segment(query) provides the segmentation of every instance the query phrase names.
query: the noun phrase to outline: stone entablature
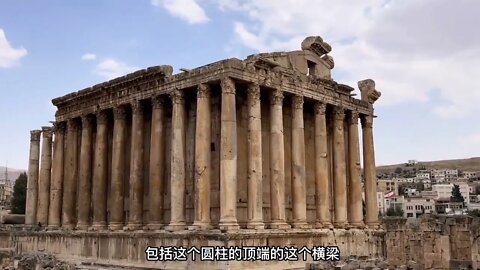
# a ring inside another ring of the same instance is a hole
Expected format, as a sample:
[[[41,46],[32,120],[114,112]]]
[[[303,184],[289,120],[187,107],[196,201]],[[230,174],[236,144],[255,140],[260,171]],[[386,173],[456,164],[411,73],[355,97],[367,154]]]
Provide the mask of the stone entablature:
[[[314,76],[309,76],[284,67],[274,67],[263,64],[261,59],[256,61],[233,59],[228,59],[173,75],[164,71],[170,69],[170,66],[160,66],[152,67],[103,83],[52,100],[53,105],[57,106],[56,121],[64,121],[69,118],[78,117],[84,114],[93,113],[100,110],[110,109],[121,104],[127,104],[134,100],[150,99],[158,95],[167,94],[174,89],[194,89],[197,84],[218,82],[223,78],[228,77],[242,83],[257,83],[263,87],[274,89],[280,89],[285,92],[304,96],[305,98],[322,101],[334,105],[340,105],[350,110],[357,110],[363,114],[373,114],[373,109],[368,102],[351,97],[349,93],[352,89],[346,91],[346,87],[330,79],[326,79]]]

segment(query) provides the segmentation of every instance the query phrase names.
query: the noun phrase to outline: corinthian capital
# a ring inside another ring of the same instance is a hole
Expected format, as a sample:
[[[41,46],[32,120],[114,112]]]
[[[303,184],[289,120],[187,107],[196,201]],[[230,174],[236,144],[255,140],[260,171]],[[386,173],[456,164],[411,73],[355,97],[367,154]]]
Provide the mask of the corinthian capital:
[[[42,127],[42,132],[43,138],[51,138],[53,134],[53,128],[48,126],[44,126],[46,127]]]
[[[292,97],[292,107],[295,109],[303,109],[304,100],[303,96],[300,96],[296,95]]]
[[[229,94],[235,94],[236,89],[235,88],[235,83],[233,80],[233,79],[227,77],[221,80],[221,85],[222,93]]]
[[[361,123],[363,128],[372,128],[373,126],[373,116],[371,115],[363,115],[363,117],[361,119]]]
[[[82,121],[82,128],[85,129],[91,129],[93,126],[93,119],[91,115],[85,115],[81,117]]]
[[[143,104],[140,100],[136,100],[131,103],[131,105],[133,114],[143,114],[144,106]]]
[[[157,109],[163,107],[164,103],[164,102],[163,98],[159,96],[156,96],[152,98],[152,108]]]
[[[210,95],[210,86],[207,84],[199,84],[197,88],[197,98],[208,98]]]
[[[358,111],[351,111],[351,113],[349,117],[351,124],[358,124],[359,115]]]
[[[126,110],[124,106],[118,106],[119,107],[115,107],[113,110],[114,119],[117,120],[125,120],[126,118]]]
[[[260,97],[260,88],[259,84],[255,83],[249,85],[247,90],[248,98],[251,102],[255,103],[259,101]]]
[[[98,112],[96,118],[97,116],[97,125],[106,125],[108,122],[108,115],[106,111],[105,110],[101,110],[103,111]]]
[[[270,101],[271,105],[282,105],[284,97],[283,93],[284,92],[278,89],[277,89],[273,91],[272,90],[270,97]]]
[[[171,92],[170,96],[174,104],[183,104],[184,102],[184,93],[178,89],[177,89],[172,92]]]
[[[40,141],[41,132],[43,131],[40,130],[32,130],[31,132],[30,130],[31,137],[31,141]]]
[[[66,126],[65,122],[54,122],[53,125],[53,127],[55,134],[61,133],[63,134],[65,132]]]
[[[326,111],[326,103],[321,102],[317,101],[318,102],[315,102],[314,106],[314,110],[315,114],[325,115]]]
[[[345,118],[345,109],[343,107],[339,106],[335,106],[333,111],[333,115],[335,120],[339,120],[343,121]]]

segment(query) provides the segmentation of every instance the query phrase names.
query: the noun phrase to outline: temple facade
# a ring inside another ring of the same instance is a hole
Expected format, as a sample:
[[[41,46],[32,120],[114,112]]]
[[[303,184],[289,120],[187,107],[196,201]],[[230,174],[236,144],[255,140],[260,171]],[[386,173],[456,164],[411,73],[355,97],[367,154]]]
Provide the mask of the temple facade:
[[[52,100],[57,109],[53,126],[31,131],[31,140],[27,195],[26,224],[51,230],[100,231],[149,231],[175,232],[184,231],[239,232],[291,230],[309,232],[325,230],[379,230],[373,133],[374,103],[380,95],[371,79],[358,82],[361,98],[356,100],[352,87],[338,83],[330,75],[335,63],[329,54],[331,47],[319,37],[308,37],[301,43],[301,51],[263,53],[249,56],[246,60],[229,59],[173,74],[173,67],[166,65],[149,68]]]

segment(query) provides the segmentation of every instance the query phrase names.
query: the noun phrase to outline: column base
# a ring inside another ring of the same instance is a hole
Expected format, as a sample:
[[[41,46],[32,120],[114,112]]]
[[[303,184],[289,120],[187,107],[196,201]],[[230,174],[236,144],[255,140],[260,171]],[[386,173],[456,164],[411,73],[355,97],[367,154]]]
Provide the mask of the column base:
[[[138,231],[143,229],[143,225],[140,223],[128,223],[123,229],[123,230],[128,231]]]
[[[77,223],[76,229],[79,230],[89,230],[87,229],[91,226],[89,224],[83,223],[79,223],[78,225]]]
[[[161,229],[163,226],[163,224],[159,223],[151,223],[153,224],[148,224],[143,227],[143,230],[148,230],[152,231],[161,230]]]
[[[66,230],[72,230],[76,227],[72,224],[63,224],[61,227],[61,229]]]
[[[348,225],[348,223],[346,222],[334,222],[334,228],[342,229],[346,229]]]
[[[192,226],[188,226],[188,230],[211,230],[213,227],[210,222],[205,222],[195,221]]]
[[[350,228],[362,229],[365,228],[365,224],[362,222],[351,222],[353,223],[349,223]]]
[[[171,223],[163,229],[165,229],[167,231],[178,231],[185,230],[187,227],[185,222],[183,221],[179,222],[177,222]]]
[[[248,221],[246,226],[247,228],[248,229],[261,230],[265,228],[265,224],[261,221],[257,221],[253,220],[252,221]]]
[[[366,221],[365,226],[372,229],[380,229],[381,227],[379,222],[367,222]]]
[[[228,221],[224,221],[220,220],[219,225],[220,230],[223,231],[233,231],[241,229],[236,220]]]
[[[311,228],[311,224],[310,226],[307,222],[303,221],[296,221],[292,222],[292,228],[299,229],[307,229]]]
[[[124,224],[125,223],[114,222],[116,223],[110,223],[108,227],[109,230],[116,231],[123,230]]]
[[[89,227],[89,230],[94,231],[102,231],[107,229],[107,226],[105,222],[100,222],[102,223],[93,223],[92,226]]]
[[[317,229],[332,229],[334,228],[332,223],[331,222],[327,222],[317,221],[314,226]]]
[[[57,230],[61,227],[58,225],[48,225],[47,228],[49,230]]]
[[[271,229],[291,229],[291,226],[284,221],[282,220],[271,221],[268,227]]]

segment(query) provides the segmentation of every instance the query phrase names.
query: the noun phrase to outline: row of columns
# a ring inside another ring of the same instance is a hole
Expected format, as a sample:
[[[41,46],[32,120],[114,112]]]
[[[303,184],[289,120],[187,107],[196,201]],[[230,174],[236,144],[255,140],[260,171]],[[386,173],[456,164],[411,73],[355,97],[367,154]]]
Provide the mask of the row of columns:
[[[105,110],[96,114],[96,135],[93,136],[93,116],[82,116],[81,143],[78,150],[77,127],[72,119],[67,122],[66,132],[64,123],[56,123],[54,129],[55,137],[52,167],[52,128],[43,128],[43,137],[40,176],[38,180],[39,171],[40,131],[32,131],[28,182],[26,224],[48,224],[50,228],[85,229],[102,230],[106,229],[117,230],[159,229],[163,227],[163,208],[165,147],[163,137],[165,109],[162,99],[156,96],[152,101],[152,115],[149,184],[149,223],[143,228],[143,201],[144,113],[141,101],[132,102],[132,148],[130,160],[129,191],[124,190],[125,173],[123,168],[126,151],[126,112],[123,106],[114,108],[113,141],[110,192],[107,197],[108,167],[108,118]],[[362,192],[360,178],[360,162],[358,124],[359,115],[355,112],[348,113],[348,152],[346,148],[344,125],[346,113],[342,107],[333,107],[333,176],[329,171],[329,156],[327,134],[326,104],[316,100],[314,107],[315,113],[315,156],[316,228],[324,228],[354,226],[363,227]],[[293,218],[290,224],[287,223],[285,209],[285,164],[283,117],[283,91],[274,89],[270,96],[270,207],[271,221],[267,224],[270,229],[310,228],[307,222],[305,152],[303,108],[304,100],[302,96],[292,96],[292,206]],[[235,94],[235,82],[229,78],[221,80],[220,197],[220,214],[219,229],[224,230],[239,230],[236,211],[237,197],[237,132]],[[199,84],[197,94],[195,148],[195,202],[194,221],[191,229],[209,229],[213,226],[210,219],[211,129],[210,87],[206,84]],[[247,229],[265,229],[263,214],[262,167],[262,150],[260,86],[252,83],[248,88],[248,178]],[[171,217],[166,230],[181,230],[186,228],[185,211],[186,161],[185,128],[186,118],[184,92],[176,90],[171,93],[172,102],[171,171],[170,185]],[[372,116],[362,115],[366,216],[365,223],[374,227],[378,224],[376,196],[376,187],[372,124]],[[124,220],[124,195],[129,192],[129,220]],[[334,200],[334,218],[330,214],[330,197]],[[110,200],[110,218],[107,225],[107,200]],[[89,218],[92,210],[94,215],[91,224]],[[78,213],[76,201],[78,191]],[[75,224],[75,213],[79,219]],[[333,195],[330,186],[333,182]]]

